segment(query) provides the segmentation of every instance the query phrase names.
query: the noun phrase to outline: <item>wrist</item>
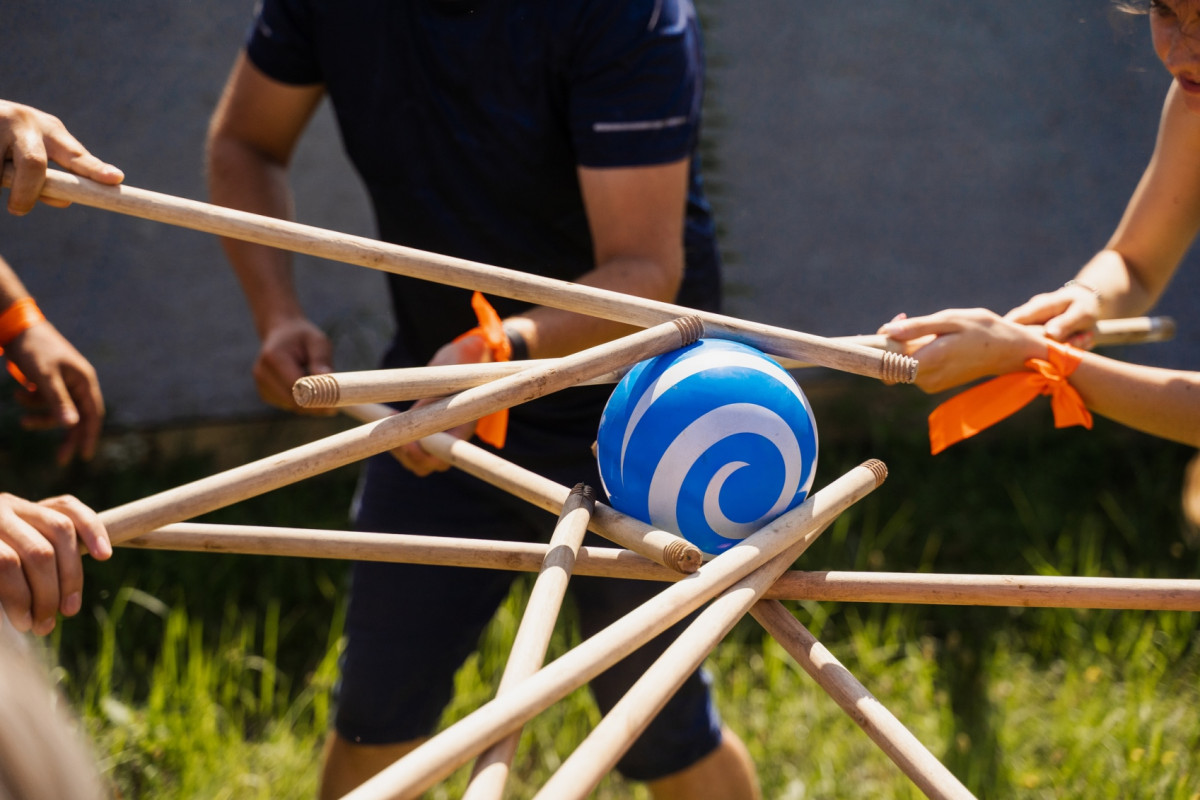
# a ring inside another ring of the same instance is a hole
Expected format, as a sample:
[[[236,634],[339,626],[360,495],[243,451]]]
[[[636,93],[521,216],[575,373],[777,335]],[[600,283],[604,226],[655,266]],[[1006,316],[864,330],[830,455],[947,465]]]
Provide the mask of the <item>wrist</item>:
[[[18,337],[33,326],[45,321],[45,317],[32,297],[26,296],[15,301],[6,309],[0,313],[0,348],[8,346]]]
[[[1095,301],[1097,313],[1101,307],[1103,302],[1103,296],[1100,290],[1091,284],[1077,279],[1072,279],[1065,282],[1061,288],[1064,289],[1073,289],[1091,296]]]
[[[512,321],[505,321],[502,326],[503,332],[508,341],[511,353],[510,360],[527,360],[529,357],[529,346],[526,338],[516,323]]]

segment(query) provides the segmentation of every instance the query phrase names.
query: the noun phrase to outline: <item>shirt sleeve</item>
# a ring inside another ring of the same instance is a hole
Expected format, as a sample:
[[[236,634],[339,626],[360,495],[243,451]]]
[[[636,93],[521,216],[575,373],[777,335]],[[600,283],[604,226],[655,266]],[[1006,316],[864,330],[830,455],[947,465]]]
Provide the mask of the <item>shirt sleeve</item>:
[[[264,74],[277,81],[293,85],[310,85],[323,82],[323,76],[315,52],[312,22],[313,16],[311,7],[303,0],[263,0],[259,5],[246,44],[247,57]]]
[[[690,0],[596,0],[579,21],[568,69],[570,126],[579,164],[586,167],[638,166],[673,162],[690,156],[698,139],[703,82],[703,56],[696,14]]]

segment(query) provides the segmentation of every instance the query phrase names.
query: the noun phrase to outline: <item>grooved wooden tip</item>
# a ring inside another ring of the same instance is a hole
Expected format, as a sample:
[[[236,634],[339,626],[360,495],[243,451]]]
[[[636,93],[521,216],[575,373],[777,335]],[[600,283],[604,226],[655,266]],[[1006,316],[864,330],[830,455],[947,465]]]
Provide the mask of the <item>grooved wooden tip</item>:
[[[684,317],[676,318],[673,322],[679,330],[682,340],[682,346],[686,346],[694,343],[704,336],[704,326],[702,320],[697,316],[692,315]]]
[[[703,557],[701,551],[694,545],[682,540],[671,542],[663,549],[663,556],[665,565],[682,573],[689,574],[696,572],[703,563]]]
[[[594,511],[595,505],[595,491],[590,485],[580,482],[574,486],[568,496],[563,508],[564,514],[569,511],[579,508],[584,508],[590,516]]]
[[[888,473],[888,468],[881,460],[875,459],[871,459],[859,465],[868,470],[875,476],[876,482],[876,488],[886,480]]]
[[[313,375],[299,379],[293,386],[293,398],[300,407],[331,407],[337,404],[340,397],[340,390],[336,379],[327,375]]]
[[[881,360],[882,372],[881,379],[887,382],[902,383],[913,383],[916,379],[918,368],[918,361],[910,356],[889,351],[881,352]]]

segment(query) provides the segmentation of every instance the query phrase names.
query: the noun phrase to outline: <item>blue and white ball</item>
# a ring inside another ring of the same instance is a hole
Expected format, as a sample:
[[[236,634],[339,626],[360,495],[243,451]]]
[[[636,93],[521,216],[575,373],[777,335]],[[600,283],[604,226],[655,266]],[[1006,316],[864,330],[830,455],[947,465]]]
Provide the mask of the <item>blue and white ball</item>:
[[[707,554],[719,554],[803,501],[812,486],[817,458],[817,433],[811,407],[795,380],[777,363],[754,348],[726,340],[702,339],[694,344],[637,364],[621,379],[604,409],[596,441],[601,480],[614,508],[661,529],[679,533]]]

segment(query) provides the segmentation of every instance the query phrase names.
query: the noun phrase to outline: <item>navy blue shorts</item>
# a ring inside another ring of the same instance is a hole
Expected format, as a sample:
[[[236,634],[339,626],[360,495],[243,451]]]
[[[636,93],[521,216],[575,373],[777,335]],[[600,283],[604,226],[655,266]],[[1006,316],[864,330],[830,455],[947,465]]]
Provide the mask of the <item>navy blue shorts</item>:
[[[509,591],[514,573],[498,570],[361,562],[353,565],[346,629],[347,640],[337,692],[336,728],[341,738],[363,744],[387,744],[432,735],[452,694],[454,672],[477,647],[481,633]],[[420,478],[405,470],[389,453],[368,460],[355,507],[355,526],[358,530],[518,541],[548,541],[557,517],[455,469]],[[622,774],[633,780],[650,781],[684,769],[712,751],[720,742],[720,721],[712,704],[708,677],[702,670],[695,672],[617,765]],[[569,584],[585,639],[663,589],[658,582],[574,577]],[[605,714],[691,620],[687,619],[594,679],[589,688]],[[566,487],[585,481],[603,497],[594,462],[577,460],[573,466],[541,471]],[[587,545],[608,544],[589,532]]]

